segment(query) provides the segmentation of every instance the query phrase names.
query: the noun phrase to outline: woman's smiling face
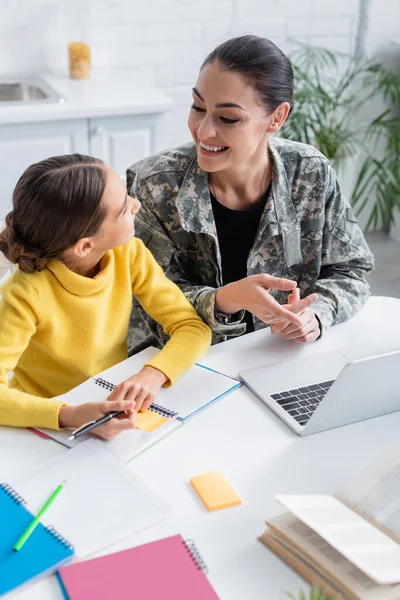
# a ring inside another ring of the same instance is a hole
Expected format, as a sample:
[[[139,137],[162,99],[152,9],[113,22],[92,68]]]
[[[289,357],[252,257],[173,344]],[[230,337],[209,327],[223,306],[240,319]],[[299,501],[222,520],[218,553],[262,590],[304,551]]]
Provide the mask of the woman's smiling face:
[[[200,72],[193,93],[193,103],[189,114],[188,125],[197,148],[199,166],[205,171],[212,172],[229,169],[249,160],[262,145],[266,148],[265,142],[271,118],[259,101],[255,90],[240,73],[222,70],[217,61],[204,66]]]

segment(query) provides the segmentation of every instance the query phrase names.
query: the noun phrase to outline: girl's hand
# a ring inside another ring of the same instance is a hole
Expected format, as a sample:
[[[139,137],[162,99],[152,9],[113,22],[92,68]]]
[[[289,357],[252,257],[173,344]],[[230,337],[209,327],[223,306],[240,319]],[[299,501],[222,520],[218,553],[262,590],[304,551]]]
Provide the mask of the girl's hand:
[[[153,402],[161,387],[168,379],[165,374],[157,369],[150,366],[144,366],[140,372],[118,385],[108,397],[108,401],[120,401],[127,400],[134,401],[136,411],[142,410],[143,411],[147,410]]]
[[[215,306],[217,311],[227,315],[233,314],[243,309],[248,311],[264,322],[269,324],[284,320],[299,326],[301,325],[301,321],[298,315],[287,306],[282,306],[268,293],[272,289],[287,291],[293,291],[296,287],[296,282],[283,278],[279,278],[265,274],[259,275],[253,275],[224,286],[217,291]],[[302,300],[305,309],[312,301],[311,298]]]
[[[135,407],[135,402],[122,400],[112,401],[108,401],[102,402],[91,402],[76,406],[64,406],[60,408],[59,415],[59,426],[76,429],[90,422],[98,419],[111,412],[116,411],[124,410],[125,414],[120,415],[111,419],[108,422],[93,429],[92,433],[106,440],[110,440],[117,436],[122,431],[135,428],[136,413],[134,409]]]

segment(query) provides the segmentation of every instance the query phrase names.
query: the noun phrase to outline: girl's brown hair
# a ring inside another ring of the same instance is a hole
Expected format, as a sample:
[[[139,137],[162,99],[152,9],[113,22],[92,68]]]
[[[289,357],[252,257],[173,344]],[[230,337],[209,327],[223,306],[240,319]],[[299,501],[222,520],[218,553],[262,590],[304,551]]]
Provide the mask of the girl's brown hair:
[[[13,193],[13,210],[6,216],[6,227],[0,234],[0,250],[10,262],[18,264],[20,270],[28,273],[43,270],[50,259],[61,258],[63,253],[82,238],[95,235],[106,217],[106,209],[101,202],[106,182],[106,177],[103,161],[86,155],[73,154],[54,157],[36,163],[27,168],[18,181]]]

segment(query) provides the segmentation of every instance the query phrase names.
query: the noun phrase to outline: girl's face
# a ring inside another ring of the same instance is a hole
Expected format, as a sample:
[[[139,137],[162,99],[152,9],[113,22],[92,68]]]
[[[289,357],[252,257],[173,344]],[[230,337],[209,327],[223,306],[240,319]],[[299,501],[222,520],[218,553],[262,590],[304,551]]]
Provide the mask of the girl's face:
[[[97,248],[102,251],[106,251],[124,244],[133,237],[135,232],[134,225],[134,219],[141,205],[138,199],[128,196],[124,182],[111,167],[105,167],[106,173],[106,184],[102,199],[102,203],[107,207],[107,215],[98,233],[93,238],[94,243]]]
[[[205,66],[200,72],[193,93],[193,103],[189,114],[188,125],[197,148],[199,166],[205,171],[212,172],[228,169],[250,160],[253,155],[261,148],[265,152],[267,134],[272,131],[273,115],[268,114],[259,101],[256,92],[241,74],[229,71],[221,70],[217,62]]]

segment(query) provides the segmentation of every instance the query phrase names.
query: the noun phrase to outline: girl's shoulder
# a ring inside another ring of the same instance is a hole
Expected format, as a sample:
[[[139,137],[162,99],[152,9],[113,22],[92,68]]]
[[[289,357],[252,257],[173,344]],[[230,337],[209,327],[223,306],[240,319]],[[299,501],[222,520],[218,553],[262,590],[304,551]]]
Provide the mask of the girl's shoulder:
[[[153,256],[140,238],[134,237],[123,245],[113,250],[115,271],[117,273],[125,273],[126,276],[128,272],[131,279],[131,283],[146,279],[149,272],[157,264]]]
[[[38,299],[40,287],[43,285],[46,278],[44,271],[40,272],[28,273],[22,272],[17,266],[13,271],[13,272],[0,287],[0,295],[8,299],[12,297],[23,297],[25,300],[33,302]]]

